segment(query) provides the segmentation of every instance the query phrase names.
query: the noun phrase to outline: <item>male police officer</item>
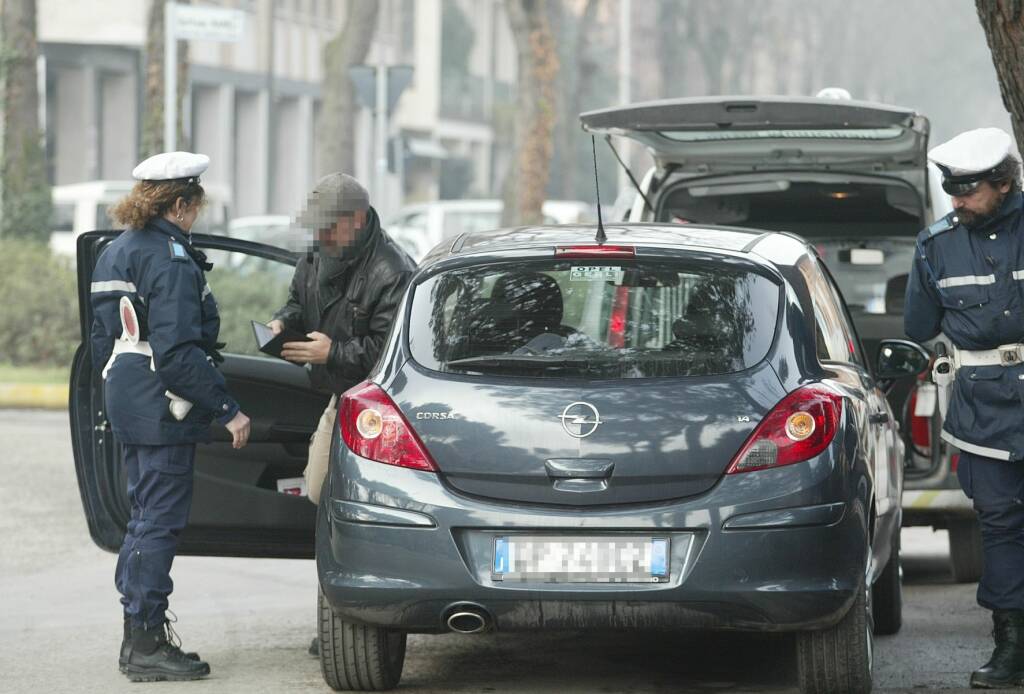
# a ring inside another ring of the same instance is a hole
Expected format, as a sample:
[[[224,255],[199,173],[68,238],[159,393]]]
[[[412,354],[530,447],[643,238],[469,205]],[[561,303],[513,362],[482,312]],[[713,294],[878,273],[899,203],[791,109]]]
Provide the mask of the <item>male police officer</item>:
[[[955,379],[941,437],[961,450],[957,473],[965,493],[972,498],[981,523],[984,551],[984,570],[977,592],[978,603],[993,612],[995,649],[989,661],[970,676],[972,688],[1008,687],[1024,683],[1024,407],[1024,236],[1019,161],[1012,153],[1010,135],[994,127],[968,131],[933,149],[928,156],[943,172],[943,188],[952,198],[954,211],[920,233],[906,295],[905,330],[910,337],[923,343],[942,332],[950,341]]]

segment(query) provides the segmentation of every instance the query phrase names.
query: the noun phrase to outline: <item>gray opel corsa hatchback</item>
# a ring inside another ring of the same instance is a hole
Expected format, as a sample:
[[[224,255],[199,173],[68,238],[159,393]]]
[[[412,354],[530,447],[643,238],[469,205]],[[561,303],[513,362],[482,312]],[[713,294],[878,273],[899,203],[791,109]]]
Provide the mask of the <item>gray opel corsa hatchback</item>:
[[[593,227],[524,228],[464,235],[433,250],[422,263],[374,374],[342,397],[330,468],[317,519],[316,553],[321,585],[321,647],[325,678],[336,689],[382,690],[398,684],[409,632],[618,628],[795,631],[800,687],[807,692],[857,692],[871,689],[872,634],[898,631],[901,620],[899,541],[903,449],[882,386],[923,370],[928,357],[913,343],[885,341],[876,364],[868,365],[836,284],[807,243],[787,234],[662,225],[612,226],[599,244]]]
[[[526,228],[464,235],[431,251],[414,277],[374,373],[342,397],[327,482],[318,507],[297,494],[309,440],[327,397],[311,390],[305,370],[256,351],[249,319],[269,314],[284,301],[296,256],[286,250],[225,237],[194,235],[191,241],[217,263],[208,280],[219,299],[226,346],[219,369],[253,423],[249,446],[234,451],[223,428],[211,428],[212,443],[197,448],[193,504],[178,554],[316,557],[320,584],[320,656],[324,679],[335,689],[382,690],[399,684],[408,633],[575,629],[667,629],[795,632],[797,672],[803,692],[856,692],[871,689],[872,633],[894,633],[901,623],[899,537],[903,450],[883,390],[926,369],[927,355],[911,342],[883,341],[869,364],[835,283],[811,246],[790,234],[691,225],[612,226],[599,244],[594,227]],[[90,232],[77,242],[82,343],[72,365],[69,410],[77,475],[90,534],[98,546],[117,552],[130,511],[119,447],[107,424],[100,374],[92,368],[89,343],[91,268],[115,232]]]

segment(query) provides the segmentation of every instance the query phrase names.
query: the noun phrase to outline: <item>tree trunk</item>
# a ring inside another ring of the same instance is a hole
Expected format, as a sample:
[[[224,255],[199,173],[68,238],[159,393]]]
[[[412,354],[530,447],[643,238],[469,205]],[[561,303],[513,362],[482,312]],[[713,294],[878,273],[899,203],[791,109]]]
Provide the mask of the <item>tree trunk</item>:
[[[324,63],[323,96],[320,126],[317,137],[322,150],[320,175],[338,171],[352,174],[355,166],[355,121],[356,111],[355,90],[349,75],[349,68],[365,62],[376,29],[379,9],[378,0],[350,0],[347,4],[345,20],[341,31],[325,46],[323,56]]]
[[[153,0],[149,10],[147,29],[145,89],[141,152],[141,157],[145,158],[165,151],[164,138],[164,100],[165,6],[169,0]],[[188,86],[188,42],[179,41],[177,47],[177,87],[176,102],[177,114],[175,150],[186,150],[190,147],[185,137],[183,105]],[[189,4],[190,0],[177,0],[178,4]]]
[[[576,73],[567,98],[567,106],[565,112],[566,123],[562,135],[562,150],[564,154],[561,158],[562,196],[568,199],[578,198],[577,185],[577,169],[580,163],[576,155],[577,147],[581,134],[578,118],[583,109],[583,96],[589,93],[595,72],[598,66],[587,50],[588,42],[592,40],[599,0],[587,0],[577,25],[574,40],[573,51]]]
[[[0,221],[0,237],[21,236],[44,241],[48,239],[51,207],[50,190],[46,172],[46,160],[38,120],[39,97],[37,83],[36,0],[0,0],[0,111]]]
[[[1020,0],[976,0],[977,11],[989,45],[1000,86],[1003,103],[1010,115],[1018,150],[1024,152],[1024,3]]]
[[[516,117],[513,152],[504,186],[502,225],[539,224],[542,220],[542,208],[550,172],[555,116],[555,98],[554,87],[559,68],[557,54],[548,20],[546,0],[506,0],[506,6],[518,58],[517,71]]]

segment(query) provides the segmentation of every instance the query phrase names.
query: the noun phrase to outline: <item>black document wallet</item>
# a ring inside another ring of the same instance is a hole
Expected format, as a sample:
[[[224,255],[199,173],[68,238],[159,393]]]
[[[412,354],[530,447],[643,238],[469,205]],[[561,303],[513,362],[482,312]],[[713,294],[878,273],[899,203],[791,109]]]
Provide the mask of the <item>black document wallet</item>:
[[[281,358],[281,351],[285,343],[292,342],[307,342],[312,340],[305,335],[286,327],[275,336],[271,328],[263,323],[254,320],[251,321],[256,342],[260,351],[269,355]]]

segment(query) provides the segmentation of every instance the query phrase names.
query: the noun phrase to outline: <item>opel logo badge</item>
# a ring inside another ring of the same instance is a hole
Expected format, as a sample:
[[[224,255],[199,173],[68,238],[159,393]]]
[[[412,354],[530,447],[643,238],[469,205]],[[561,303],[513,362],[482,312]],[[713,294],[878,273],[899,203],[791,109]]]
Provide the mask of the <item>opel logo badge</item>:
[[[586,402],[578,401],[572,403],[566,407],[560,417],[564,431],[574,438],[584,438],[592,434],[602,422],[598,410],[592,405]]]

